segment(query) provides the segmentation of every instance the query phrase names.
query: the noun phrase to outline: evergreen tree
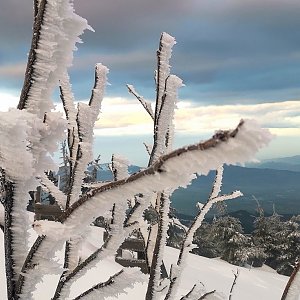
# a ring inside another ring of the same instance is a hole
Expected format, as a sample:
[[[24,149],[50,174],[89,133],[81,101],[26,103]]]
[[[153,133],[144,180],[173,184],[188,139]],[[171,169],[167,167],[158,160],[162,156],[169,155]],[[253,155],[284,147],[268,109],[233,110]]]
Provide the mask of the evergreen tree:
[[[291,275],[295,265],[295,262],[298,261],[300,254],[300,227],[299,229],[300,215],[292,217],[289,221],[284,222],[283,230],[277,234],[281,242],[278,246],[278,251],[279,249],[280,254],[277,259],[278,264],[276,269],[278,273],[285,275]]]
[[[196,232],[193,243],[198,246],[192,250],[192,253],[210,258],[212,258],[220,256],[221,254],[219,247],[216,247],[216,245],[212,235],[212,226],[211,224],[207,222],[203,222]]]
[[[263,215],[261,215],[255,219],[254,224],[255,229],[253,233],[253,239],[255,246],[262,249],[266,256],[265,264],[277,270],[278,262],[278,258],[281,252],[280,248],[282,243],[284,243],[283,238],[282,232],[285,224],[281,220],[278,214],[274,213],[273,215],[267,217]]]
[[[214,220],[212,226],[212,233],[215,244],[218,245],[218,248],[221,254],[221,258],[230,263],[237,265],[244,265],[250,261],[255,253],[251,240],[251,238],[244,235],[241,223],[238,219],[230,216],[225,216]],[[253,249],[250,252],[249,249]]]

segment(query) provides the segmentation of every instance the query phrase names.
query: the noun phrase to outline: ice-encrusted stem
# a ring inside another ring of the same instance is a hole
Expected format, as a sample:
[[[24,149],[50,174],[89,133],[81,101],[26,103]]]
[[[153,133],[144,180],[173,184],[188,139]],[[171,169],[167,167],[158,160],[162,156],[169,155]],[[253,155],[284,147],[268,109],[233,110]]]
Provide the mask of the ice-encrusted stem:
[[[155,118],[155,123],[156,121],[155,128],[157,125],[158,118],[161,108],[165,87],[166,82],[167,78],[170,74],[170,68],[169,61],[171,57],[172,52],[172,48],[176,43],[175,38],[164,32],[163,32],[160,39],[159,48],[157,52],[157,74],[156,78],[157,82],[156,86],[157,92],[156,90],[156,95]]]
[[[47,176],[46,174],[42,174],[40,178],[41,185],[43,185],[55,199],[56,202],[63,211],[66,207],[66,202],[67,198],[65,194],[61,191],[59,189]]]
[[[158,127],[162,124],[169,126],[170,119],[168,115],[161,113],[165,111],[170,111],[173,109],[168,105],[172,105],[172,99],[166,103],[166,97],[167,95],[166,90],[168,90],[172,93],[174,93],[174,90],[170,90],[170,86],[167,88],[167,84],[170,74],[170,68],[169,61],[171,57],[172,49],[173,45],[175,45],[175,38],[164,32],[161,36],[160,41],[159,48],[157,52],[157,77],[156,94],[156,98],[154,120],[154,127],[153,146],[151,154],[149,161],[148,166],[152,165],[160,155],[164,154],[164,143],[166,138],[162,133],[166,134],[165,128]],[[177,85],[179,87],[182,83],[174,79],[176,78],[173,74],[171,80],[172,86]],[[174,96],[177,96],[176,91]],[[163,111],[163,106],[166,108]],[[174,112],[171,112],[172,117]],[[165,116],[168,119],[164,119]]]
[[[160,156],[169,152],[172,150],[173,143],[174,127],[173,121],[176,104],[178,96],[178,89],[183,85],[181,79],[174,75],[170,75],[170,68],[169,61],[171,57],[172,48],[175,43],[175,39],[166,33],[162,33],[160,41],[159,49],[157,53],[157,76],[156,97],[154,121],[153,147],[152,147],[148,165],[152,165]],[[159,273],[161,266],[157,264],[156,260],[153,262],[153,249],[163,252],[165,245],[161,245],[162,239],[167,233],[167,228],[161,221],[156,224],[152,225],[147,241],[146,252],[146,260],[154,273]],[[171,195],[172,191],[166,193],[162,190],[158,190],[155,207],[156,210],[160,216],[160,220],[165,218],[159,213],[163,214],[162,207],[170,207],[165,204],[169,201],[165,195]],[[157,279],[154,275],[150,277],[149,285],[154,287],[158,284],[150,281]],[[165,201],[166,203],[160,203],[160,201]],[[160,256],[160,253],[155,253],[159,256]],[[149,297],[149,288],[147,294]],[[155,267],[151,265],[154,263]]]
[[[13,235],[11,230],[12,220],[12,215],[11,215],[13,203],[13,184],[9,182],[6,182],[6,186],[5,190],[6,196],[4,207],[4,222],[3,227],[4,237],[5,267],[6,278],[7,286],[7,295],[8,299],[13,299],[15,292],[15,281],[14,279],[16,274],[15,274],[13,266],[15,265],[13,255],[14,252],[12,246]]]
[[[104,94],[104,89],[106,84],[108,69],[101,64],[97,64],[95,68],[95,79],[91,97],[88,105],[79,102],[77,113],[74,107],[74,99],[69,81],[69,77],[65,75],[64,81],[61,82],[61,97],[68,121],[69,125],[68,137],[68,141],[70,156],[70,173],[66,208],[77,201],[81,193],[81,188],[85,175],[85,171],[88,164],[92,159],[93,129],[94,125],[99,113]],[[64,270],[61,276],[56,290],[55,295],[59,294],[61,286],[67,275],[71,273],[77,266],[79,261],[79,248],[84,240],[84,235],[79,234],[74,236],[66,242],[64,261]]]
[[[73,270],[68,274],[66,274],[58,284],[57,288],[54,295],[52,299],[54,300],[61,299],[66,299],[70,293],[71,286],[75,281],[85,275],[88,270],[94,267],[98,263],[116,252],[120,245],[124,240],[126,238],[132,233],[132,231],[138,228],[138,223],[133,223],[126,227],[125,227],[122,234],[113,234],[115,235],[110,234],[104,244],[87,258],[83,261]]]
[[[75,99],[72,90],[69,76],[67,72],[65,72],[60,80],[60,95],[65,113],[68,125],[68,135],[67,139],[69,154],[69,174],[72,174],[76,158],[79,141],[78,130],[77,119],[77,115],[78,111],[75,107]],[[68,188],[70,189],[71,182],[68,182]]]
[[[95,70],[95,82],[91,97],[88,105],[83,103],[78,103],[78,113],[76,117],[76,121],[78,129],[79,142],[76,151],[76,157],[73,169],[71,170],[70,179],[70,186],[68,194],[69,196],[67,206],[71,205],[77,201],[81,193],[81,187],[85,175],[85,171],[88,163],[92,160],[93,128],[98,116],[101,107],[101,103],[103,99],[105,86],[107,81],[108,68],[101,64],[97,64]]]
[[[133,270],[129,268],[122,270],[111,276],[107,281],[93,286],[93,287],[76,297],[74,300],[85,299],[105,299],[106,297],[119,296],[122,292],[126,293],[125,289],[134,287],[134,284],[139,282],[141,283],[146,280],[146,276],[139,271],[134,269]]]
[[[97,293],[99,298],[99,290],[109,286],[115,283],[115,282],[118,278],[124,271],[122,268],[120,271],[109,277],[109,279],[104,282],[94,285],[93,287],[82,293],[73,300],[83,299],[87,296],[89,297],[93,297],[93,294],[95,294]],[[112,294],[108,295],[111,296],[111,295]],[[95,295],[94,296],[96,297]]]
[[[137,191],[144,193],[165,189],[167,187],[171,189],[181,186],[186,186],[191,181],[191,175],[197,172],[201,174],[207,174],[210,170],[217,169],[219,165],[225,163],[230,164],[243,163],[251,159],[256,152],[270,141],[271,136],[268,130],[262,129],[254,122],[250,121],[241,121],[237,128],[231,131],[221,131],[216,134],[210,139],[206,141],[180,148],[163,156],[154,164],[150,167],[121,180],[112,182],[95,189],[84,195],[58,218],[65,233],[64,238],[67,239],[74,234],[78,234],[85,226],[89,226],[95,217],[94,211],[96,210],[100,213],[108,211],[111,207],[111,202],[120,203],[125,199],[133,197]],[[46,233],[48,229],[44,228]]]
[[[164,249],[166,245],[167,239],[167,232],[169,223],[169,219],[168,215],[170,207],[170,196],[168,192],[164,191],[161,195],[160,203],[159,216],[158,229],[155,246],[154,248],[150,272],[150,276],[147,288],[145,300],[159,299],[160,297],[159,283],[161,278],[161,266],[163,262]]]
[[[71,66],[73,57],[72,53],[75,48],[75,43],[79,41],[78,36],[82,34],[85,29],[92,29],[88,25],[86,20],[80,17],[74,13],[73,2],[70,0],[41,0],[38,7],[38,11],[34,21],[32,42],[27,65],[24,82],[18,106],[19,109],[26,109],[40,117],[43,118],[45,112],[50,111],[53,107],[51,96],[54,88],[56,87],[67,67]]]
[[[16,258],[14,265],[16,276],[23,263],[21,258],[25,259],[26,255],[23,244],[26,239],[26,222],[18,214],[24,213],[24,202],[27,202],[27,194],[30,189],[34,189],[32,178],[40,176],[46,169],[47,152],[53,151],[58,140],[54,132],[63,124],[58,122],[58,118],[54,114],[50,112],[53,107],[51,96],[54,89],[65,72],[67,67],[71,65],[73,56],[72,52],[75,48],[75,43],[79,41],[78,36],[82,34],[84,30],[90,28],[85,20],[74,13],[73,5],[73,1],[59,0],[42,0],[34,2],[34,21],[32,43],[29,53],[27,66],[23,86],[21,93],[18,109],[25,111],[23,118],[29,123],[22,127],[27,129],[27,136],[19,140],[29,144],[26,144],[26,152],[33,154],[31,158],[23,157],[31,166],[31,170],[23,168],[21,172],[27,175],[32,171],[31,179],[26,180],[13,176],[15,186],[14,197],[15,197],[10,214],[12,216],[10,229],[15,236],[22,236],[22,238],[13,237],[12,244],[16,252],[20,252],[20,255],[13,254]],[[20,292],[26,281],[24,276],[20,285]],[[13,294],[12,299],[18,296]],[[51,141],[53,146],[49,146]],[[28,119],[24,118],[28,115]]]
[[[104,244],[104,248],[110,247],[113,242],[116,242],[114,246],[110,248],[112,255],[128,235],[128,229],[132,230],[129,225],[127,229],[122,228],[126,218],[125,212],[127,207],[126,201],[121,202],[123,203],[117,204],[111,203],[113,206],[113,215],[109,230],[109,235],[110,237],[107,243]],[[95,265],[95,262],[99,261],[101,251],[95,251],[92,256],[78,266],[76,265],[72,268],[70,268],[70,264],[68,270],[63,273],[61,277],[58,285],[53,299],[58,299],[62,297],[65,298],[70,292],[69,288],[75,275],[78,275],[78,273],[84,271],[85,267],[89,265],[93,262]],[[111,166],[115,181],[116,180],[128,177],[128,161],[122,157],[114,155],[113,154]],[[69,257],[65,261],[70,261],[70,258],[74,257],[74,252],[77,248],[73,249],[70,247],[74,247],[73,241],[67,244],[69,248],[66,253]]]
[[[212,190],[210,194],[206,203],[201,207],[199,212],[195,218],[192,224],[188,230],[185,238],[181,247],[178,259],[176,265],[171,265],[170,278],[170,284],[166,295],[164,300],[174,299],[178,290],[180,283],[183,269],[186,265],[186,261],[193,242],[193,238],[196,231],[201,225],[206,215],[211,208],[215,203],[237,198],[243,195],[240,191],[236,191],[230,194],[226,195],[220,195],[222,181],[223,175],[223,166],[219,166],[217,170]]]

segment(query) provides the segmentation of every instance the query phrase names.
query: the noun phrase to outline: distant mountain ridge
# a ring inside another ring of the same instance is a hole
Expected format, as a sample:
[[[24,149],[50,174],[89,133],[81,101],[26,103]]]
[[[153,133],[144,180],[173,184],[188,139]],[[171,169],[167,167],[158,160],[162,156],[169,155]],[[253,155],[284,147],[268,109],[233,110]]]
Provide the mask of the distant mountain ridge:
[[[245,196],[232,200],[226,201],[227,208],[229,212],[240,210],[245,210],[254,213],[256,209],[257,204],[253,197],[257,199],[268,214],[273,212],[274,207],[279,214],[300,214],[300,172],[281,170],[250,168],[235,166],[225,166],[222,187],[222,193],[229,193],[235,190],[240,190]],[[214,177],[215,172],[211,172],[206,176],[201,176],[194,180],[191,185],[184,189],[180,188],[173,193],[172,198],[172,205],[180,212],[187,215],[195,215],[196,211],[195,206],[197,202],[205,202],[210,192]]]
[[[280,170],[273,168],[263,168],[264,164],[272,162],[277,163],[282,163],[290,166],[295,165],[300,161],[300,155],[292,157],[267,160],[263,161],[259,164],[255,164],[258,168],[248,167],[232,166],[225,166],[222,189],[222,193],[230,193],[235,190],[239,190],[245,195],[237,199],[226,201],[228,212],[243,210],[255,215],[257,204],[254,197],[258,200],[267,213],[272,213],[274,208],[278,214],[300,214],[300,171]],[[196,202],[205,202],[211,190],[215,172],[211,172],[206,176],[201,176],[194,180],[186,189],[180,188],[175,191],[171,197],[172,205],[180,214],[193,216],[197,213]],[[97,175],[97,180],[112,180],[112,175],[106,164],[103,164]],[[129,173],[139,172],[140,167],[135,166],[129,166]],[[212,216],[216,211],[211,211]]]
[[[246,164],[246,167],[259,168],[266,168],[271,169],[284,170],[295,171],[300,172],[300,155],[295,155],[297,156],[268,159],[263,160],[257,163],[250,163]]]

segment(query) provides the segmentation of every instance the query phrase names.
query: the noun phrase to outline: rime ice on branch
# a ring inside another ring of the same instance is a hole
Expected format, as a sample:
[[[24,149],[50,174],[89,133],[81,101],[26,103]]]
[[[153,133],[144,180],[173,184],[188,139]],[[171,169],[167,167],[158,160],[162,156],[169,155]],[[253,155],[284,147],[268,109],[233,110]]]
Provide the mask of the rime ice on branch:
[[[143,212],[151,203],[159,214],[159,224],[152,227],[147,244],[148,262],[150,270],[150,278],[148,284],[147,299],[157,299],[160,295],[160,267],[162,263],[168,225],[169,197],[175,188],[188,185],[195,173],[205,174],[225,163],[231,164],[242,163],[252,158],[255,152],[270,141],[270,134],[251,121],[242,121],[235,130],[218,132],[209,140],[172,151],[172,143],[174,131],[173,119],[178,90],[182,85],[182,80],[170,73],[169,60],[176,40],[166,33],[162,34],[158,51],[156,79],[157,87],[155,111],[151,109],[151,104],[140,96],[131,85],[128,90],[138,98],[154,122],[154,132],[153,149],[147,148],[150,155],[148,168],[127,177],[127,164],[123,158],[115,156],[113,160],[114,181],[91,189],[83,194],[81,189],[87,165],[92,159],[93,130],[102,102],[108,69],[100,64],[96,65],[95,82],[89,104],[79,103],[76,108],[67,69],[71,65],[76,42],[80,41],[78,37],[85,29],[90,29],[86,21],[74,13],[72,0],[34,0],[34,20],[32,46],[29,55],[25,78],[18,109],[12,109],[6,113],[0,113],[0,166],[5,188],[1,202],[4,207],[5,220],[0,225],[4,231],[5,241],[7,289],[9,299],[33,299],[33,293],[38,282],[47,274],[59,274],[60,278],[54,295],[46,295],[53,299],[68,299],[71,285],[91,267],[115,253],[120,245],[133,231],[141,228],[142,234],[146,236]],[[39,236],[26,256],[27,247],[26,240],[28,225],[26,210],[28,192],[33,190],[41,183],[56,200],[63,212],[55,222],[44,220],[36,221],[33,225]],[[140,272],[124,269],[79,295],[76,299],[111,296],[124,291],[125,288],[145,279]],[[109,235],[104,245],[85,259],[79,257],[79,251],[91,223],[100,215],[104,215],[111,211],[113,205],[113,221],[110,225]],[[69,156],[66,160],[70,176],[66,193],[61,192],[48,178],[45,171],[54,168],[50,155],[57,150],[57,146],[65,138],[68,143]],[[212,195],[195,222],[198,226],[201,222],[203,215],[214,202],[224,200],[227,196],[220,196],[220,182],[216,181]],[[67,121],[60,114],[52,112],[53,104],[51,98],[54,88],[59,86]],[[177,270],[181,271],[183,258],[190,246],[192,232],[195,228],[191,227],[180,259],[177,264]],[[55,252],[65,246],[65,254],[63,268],[55,260]],[[136,206],[134,211],[126,216],[127,200],[136,198]],[[175,294],[176,288],[172,289],[170,284],[169,292]],[[172,273],[172,281],[176,272],[174,267]],[[150,256],[151,248],[155,251]],[[238,195],[232,193],[231,198]]]

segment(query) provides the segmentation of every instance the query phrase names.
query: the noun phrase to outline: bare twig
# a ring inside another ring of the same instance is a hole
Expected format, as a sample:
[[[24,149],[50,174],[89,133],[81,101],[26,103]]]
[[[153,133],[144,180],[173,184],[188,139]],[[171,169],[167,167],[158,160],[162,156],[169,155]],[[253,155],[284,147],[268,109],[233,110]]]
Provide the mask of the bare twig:
[[[217,291],[215,290],[211,290],[213,291],[207,292],[199,298],[199,300],[203,300],[204,299],[208,296],[213,294]]]
[[[153,146],[150,146],[144,142],[145,143],[143,143],[147,152],[149,156],[151,155],[152,147]]]
[[[294,299],[295,296],[300,294],[300,290],[299,286],[300,278],[299,269],[300,271],[300,263],[298,262],[295,267],[287,283],[282,296],[281,299],[282,300],[289,300]]]
[[[233,272],[234,276],[234,279],[232,284],[231,287],[229,295],[229,300],[232,300],[232,297],[235,285],[236,285],[237,279],[239,275],[239,269],[237,269],[236,272]]]
[[[191,294],[192,294],[195,289],[197,285],[195,283],[192,288],[185,296],[181,297],[181,299],[179,300],[184,300],[188,299]]]
[[[147,101],[141,96],[138,94],[132,85],[127,84],[126,86],[127,86],[129,93],[133,94],[142,105],[148,113],[152,119],[153,121],[154,119],[154,114],[151,105],[151,103]]]

